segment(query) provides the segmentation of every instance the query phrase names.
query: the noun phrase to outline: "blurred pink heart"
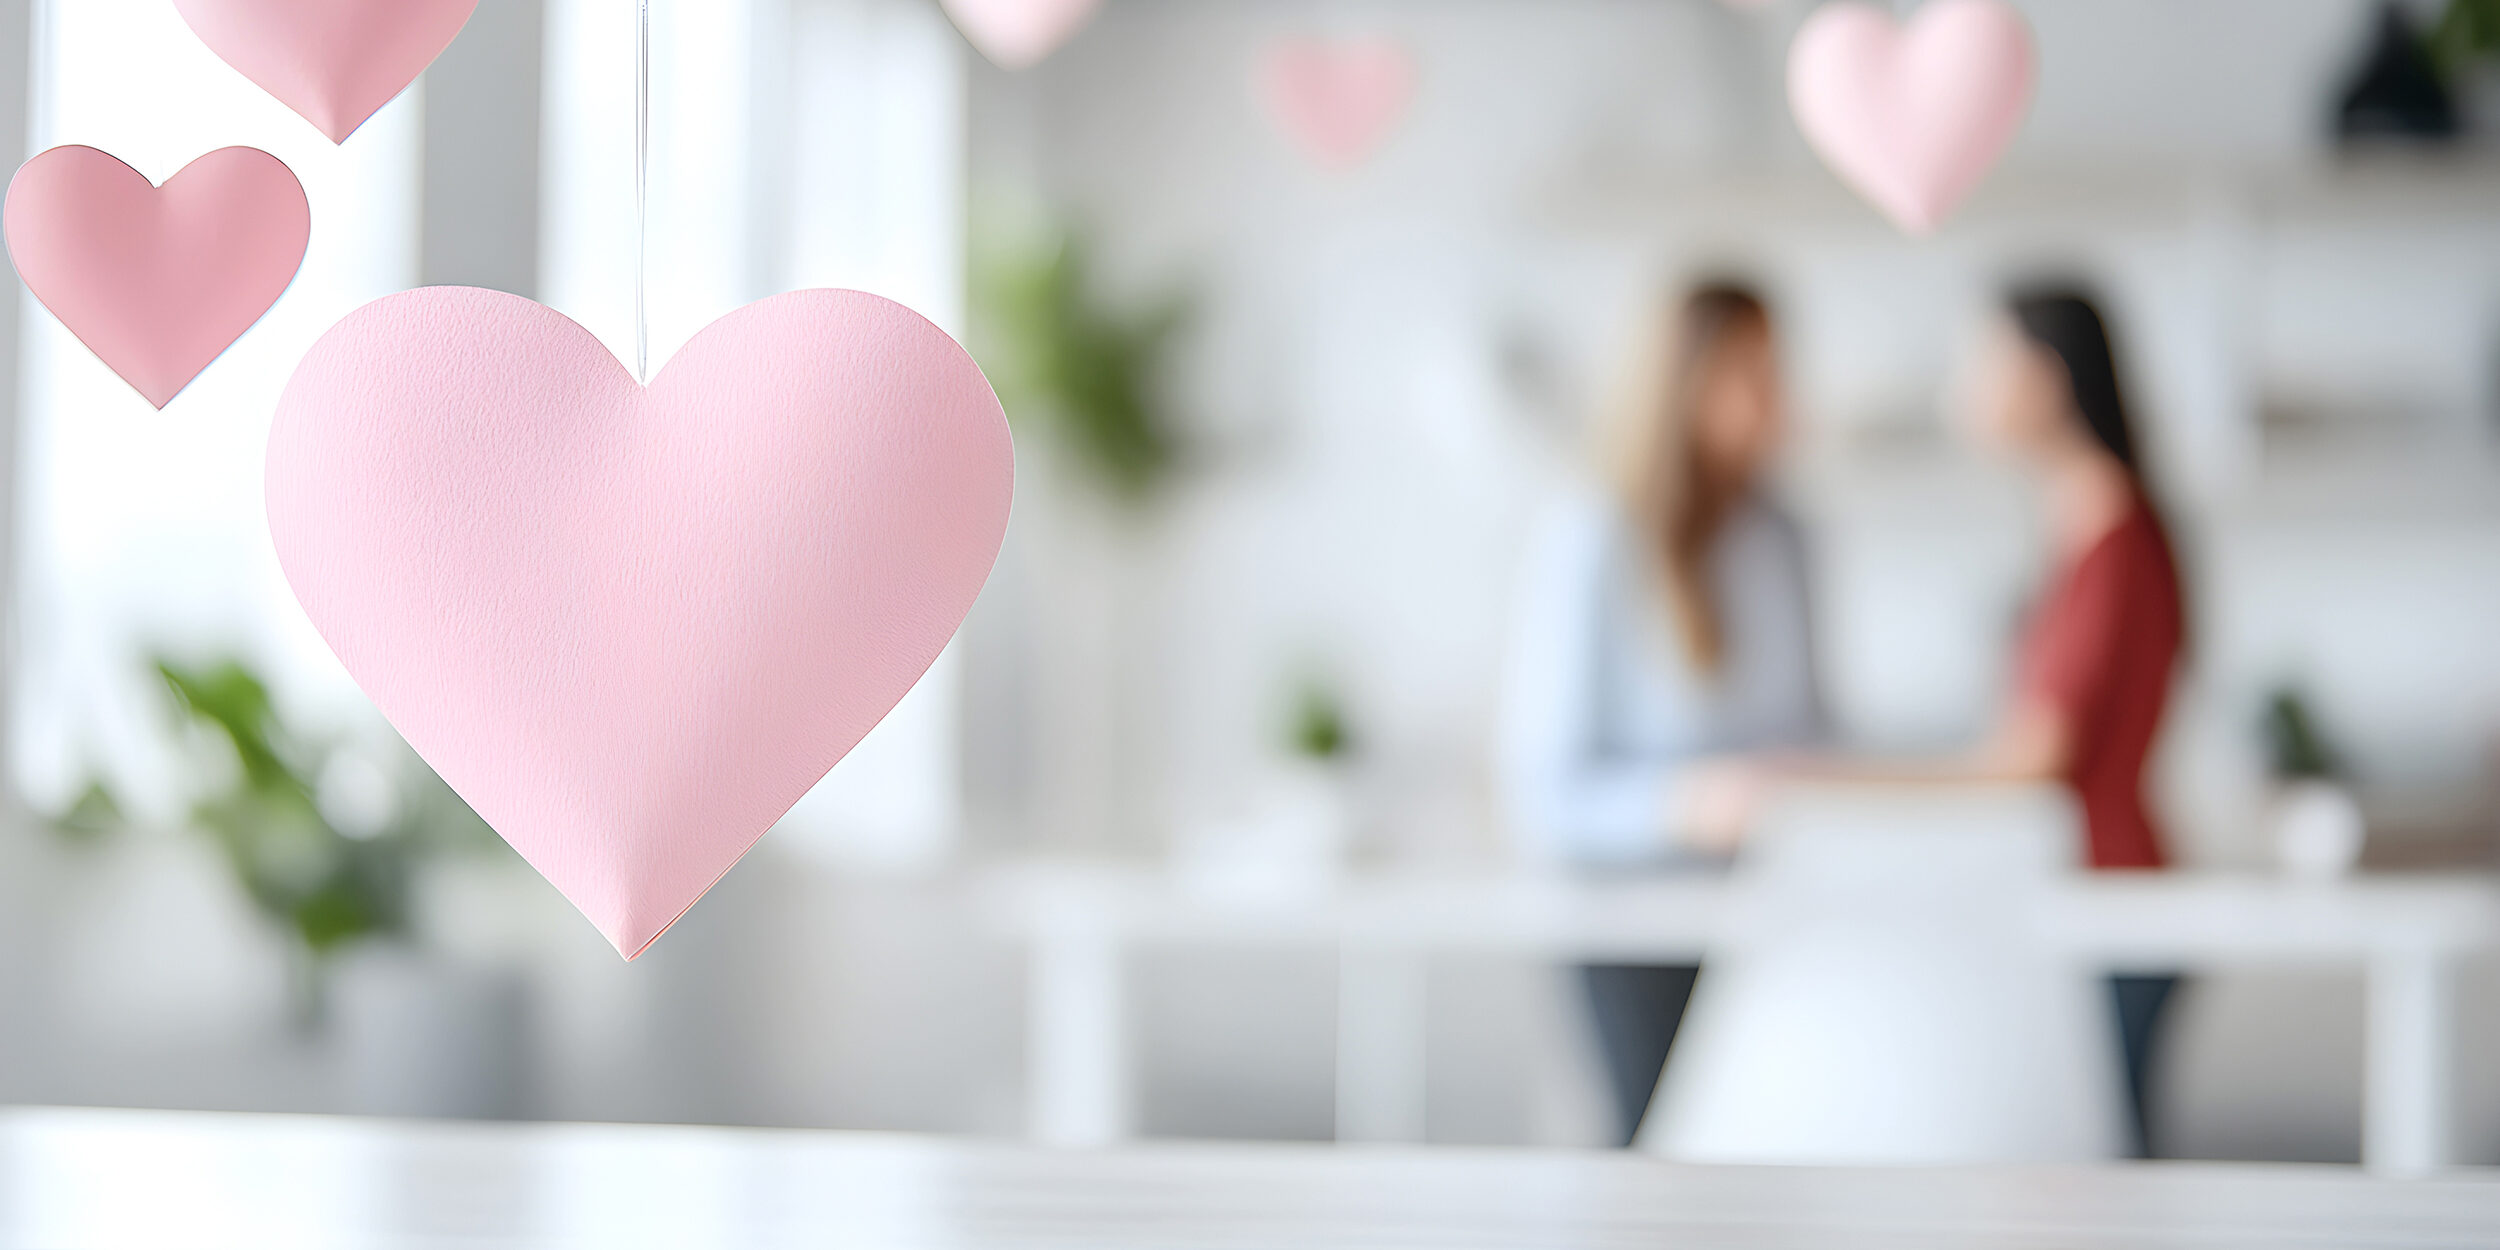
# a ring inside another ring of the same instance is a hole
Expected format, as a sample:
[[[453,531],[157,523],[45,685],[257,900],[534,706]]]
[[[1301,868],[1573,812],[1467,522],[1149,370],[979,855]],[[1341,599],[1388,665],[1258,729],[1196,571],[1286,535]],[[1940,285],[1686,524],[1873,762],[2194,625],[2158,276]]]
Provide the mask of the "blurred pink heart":
[[[1343,42],[1298,37],[1273,46],[1261,66],[1260,85],[1265,102],[1281,128],[1323,168],[1349,170],[1367,160],[1397,127],[1411,105],[1418,76],[1412,59],[1403,46],[1386,38]]]
[[[998,399],[968,353],[902,305],[855,291],[804,290],[752,304],[706,327],[644,388],[591,333],[557,312],[517,296],[469,288],[427,288],[384,298],[349,315],[314,345],[284,392],[270,434],[266,475],[269,524],[279,560],[305,611],[351,674],[414,748],[629,959],[639,954],[709,888],[894,706],[942,652],[981,589],[1004,537],[1013,487],[1012,447]]]
[[[1790,54],[1789,85],[1794,117],[1821,157],[1846,181],[1911,234],[1931,233],[1974,190],[2019,130],[2035,87],[2038,60],[2024,17],[2001,0],[1930,0],[1903,29],[1885,9],[1857,0],[1842,0],[1817,10],[1800,30]]]
[[[1008,69],[1028,68],[1049,56],[1090,19],[1101,0],[941,0],[944,8],[962,33],[993,63]]]
[[[194,32],[219,58],[315,125],[333,141],[342,143],[378,110],[408,87],[449,45],[473,13],[478,0],[173,0],[174,7]]]
[[[310,232],[309,203],[295,175],[276,157],[252,148],[230,147],[203,155],[159,188],[132,167],[94,147],[64,146],[41,153],[22,166],[9,185],[5,208],[5,236],[11,258],[30,291],[109,367],[161,410],[272,307],[292,282],[304,259]]]

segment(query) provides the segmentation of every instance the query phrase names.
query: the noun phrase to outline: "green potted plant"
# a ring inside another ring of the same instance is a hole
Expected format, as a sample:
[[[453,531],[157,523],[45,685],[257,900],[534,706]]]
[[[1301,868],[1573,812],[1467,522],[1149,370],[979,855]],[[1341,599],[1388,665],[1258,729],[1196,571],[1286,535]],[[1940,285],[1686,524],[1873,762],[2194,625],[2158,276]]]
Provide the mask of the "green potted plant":
[[[1358,743],[1341,689],[1317,667],[1305,667],[1290,680],[1275,728],[1272,762],[1257,775],[1246,804],[1228,817],[1191,830],[1177,843],[1175,868],[1185,885],[1209,894],[1292,897],[1324,890],[1340,876],[1349,859],[1355,824],[1353,764]]]
[[[1100,296],[1083,240],[1072,232],[1026,215],[1021,229],[1002,224],[1006,214],[990,213],[974,247],[971,342],[985,372],[998,390],[1012,422],[1047,437],[1090,482],[1119,504],[1135,509],[1156,499],[1184,458],[1179,427],[1161,400],[1162,371],[1174,336],[1188,317],[1188,300],[1170,295],[1136,311],[1115,308]]]
[[[2357,866],[2366,840],[2366,823],[2356,798],[2339,778],[2340,768],[2303,693],[2286,685],[2269,698],[2264,720],[2274,779],[2274,792],[2267,809],[2267,820],[2278,864],[2289,874],[2306,879],[2332,879],[2345,876]]]
[[[192,795],[189,823],[214,841],[238,885],[262,914],[291,938],[307,971],[308,1006],[318,1006],[319,970],[325,962],[361,942],[408,938],[412,873],[421,859],[443,852],[490,850],[501,842],[433,772],[409,755],[390,776],[367,776],[365,790],[384,789],[361,803],[338,801],[343,769],[379,770],[343,743],[309,736],[287,723],[261,676],[232,657],[194,665],[160,655],[152,663],[167,692],[197,778],[223,778],[201,784]]]
[[[991,598],[1024,596],[1014,607],[976,618],[973,630],[1017,630],[1056,660],[1024,714],[1051,731],[1034,735],[1036,788],[1027,806],[1041,837],[1064,850],[1138,846],[1165,840],[1168,826],[1138,778],[1160,771],[1160,703],[1151,665],[1137,663],[1166,638],[1168,603],[1185,536],[1164,523],[1183,475],[1205,459],[1168,397],[1169,368],[1189,304],[1180,294],[1134,299],[1113,295],[1082,235],[1048,209],[1002,194],[983,196],[973,217],[968,345],[997,389],[1017,434],[1020,472],[1014,536]],[[1047,593],[1024,591],[1043,579],[1019,576],[1019,567],[1047,570]]]
[[[306,1034],[327,1034],[339,1057],[344,1099],[353,1110],[385,1114],[495,1114],[510,1109],[520,1030],[518,989],[507,974],[471,967],[422,949],[414,930],[414,889],[421,866],[438,856],[503,852],[503,844],[446,784],[404,747],[377,760],[371,748],[303,732],[282,713],[264,679],[243,660],[227,657],[197,663],[160,655],[149,662],[167,696],[170,729],[191,780],[186,825],[213,843],[235,886],[270,926],[287,939],[295,1025]],[[85,844],[120,835],[130,824],[110,786],[96,780],[50,822],[64,838]]]

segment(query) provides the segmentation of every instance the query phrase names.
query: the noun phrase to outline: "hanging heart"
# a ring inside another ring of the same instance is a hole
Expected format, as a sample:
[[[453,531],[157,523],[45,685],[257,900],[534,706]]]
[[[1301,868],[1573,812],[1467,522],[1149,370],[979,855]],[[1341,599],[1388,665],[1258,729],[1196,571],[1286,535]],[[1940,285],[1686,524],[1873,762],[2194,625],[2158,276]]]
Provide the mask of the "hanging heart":
[[[280,159],[255,149],[231,146],[202,156],[159,187],[119,159],[89,146],[63,146],[39,154],[19,169],[7,191],[4,229],[9,255],[29,289],[76,337],[160,410],[264,316],[291,284],[304,259],[310,232],[310,209],[300,182]]]
[[[1321,167],[1337,171],[1353,169],[1370,158],[1402,121],[1412,102],[1418,74],[1405,47],[1388,39],[1336,41],[1297,37],[1272,46],[1260,67],[1259,82],[1262,97],[1279,127]]]
[[[305,611],[351,674],[418,752],[629,959],[642,952],[893,707],[941,653],[979,593],[1003,541],[1013,487],[1013,452],[999,401],[973,360],[947,335],[903,306],[861,292],[814,290],[776,296],[727,315],[694,337],[646,389],[590,333],[558,312],[517,296],[469,288],[429,288],[387,297],[348,316],[314,345],[284,392],[271,430],[266,468],[268,519],[279,560]]]
[[[448,47],[472,14],[479,0],[173,0],[174,7],[197,36],[221,59],[340,144],[407,87]]]
[[[1830,167],[1908,233],[1924,235],[1936,229],[1983,179],[2019,130],[2034,90],[2038,62],[2031,34],[2021,14],[2001,0],[1930,0],[1903,28],[1884,10],[1859,0],[1843,0],[1820,9],[1803,25],[1792,46],[1788,70],[1792,109],[1802,131]]]
[[[1027,68],[1047,58],[1090,20],[1101,0],[942,0],[942,6],[965,37],[996,65],[1010,70]]]

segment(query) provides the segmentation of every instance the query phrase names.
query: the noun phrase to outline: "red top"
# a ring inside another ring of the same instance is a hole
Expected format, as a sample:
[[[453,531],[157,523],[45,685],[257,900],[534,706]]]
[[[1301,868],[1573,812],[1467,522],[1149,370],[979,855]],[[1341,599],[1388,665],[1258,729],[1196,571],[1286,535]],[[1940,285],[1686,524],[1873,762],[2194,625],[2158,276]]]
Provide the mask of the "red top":
[[[2100,869],[2161,868],[2167,861],[2162,838],[2145,810],[2142,795],[2144,766],[2163,717],[2184,633],[2182,594],[2171,549],[2157,517],[2140,497],[2125,518],[2059,574],[2028,624],[2021,650],[2019,677],[2021,693],[2064,714],[2072,753],[2065,777],[2084,810],[2091,866]]]

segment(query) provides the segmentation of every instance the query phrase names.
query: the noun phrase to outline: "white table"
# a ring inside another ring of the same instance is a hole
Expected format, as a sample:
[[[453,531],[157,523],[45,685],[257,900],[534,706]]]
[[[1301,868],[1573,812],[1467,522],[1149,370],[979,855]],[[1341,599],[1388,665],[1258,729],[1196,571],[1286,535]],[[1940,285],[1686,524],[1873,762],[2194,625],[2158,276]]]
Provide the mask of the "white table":
[[[2395,1182],[2337,1169],[2161,1165],[2094,1169],[1880,1171],[1692,1168],[1626,1155],[1324,1147],[1176,1147],[1094,1153],[850,1134],[659,1127],[392,1124],[352,1120],[133,1112],[0,1110],[0,1250],[679,1250],[873,1247],[877,1250],[1224,1250],[1448,1250],[1703,1247],[1838,1250],[2300,1250],[2417,1250],[2490,1246],[2500,1225],[2500,1181],[2487,1177]]]
[[[1601,882],[1519,877],[1359,877],[1301,897],[1230,897],[1185,889],[1159,871],[1098,865],[1047,865],[1004,872],[993,882],[1014,930],[1030,944],[1030,1121],[1035,1139],[1060,1146],[1112,1144],[1133,1135],[1133,1099],[1127,1041],[1125,969],[1131,951],[1154,944],[1335,949],[1339,957],[1338,1138],[1350,1141],[1417,1141],[1423,1136],[1424,962],[1437,953],[1493,953],[1570,962],[1697,962],[1730,916],[1732,890],[1724,878],[1695,874]],[[2364,969],[2368,983],[2365,1161],[2376,1171],[2413,1176],[2453,1164],[2456,976],[2462,959],[2500,943],[2500,884],[2481,876],[2376,877],[2335,883],[2170,873],[2133,876],[2079,874],[2059,887],[2042,925],[2065,949],[2116,971],[2195,971],[2247,966],[2346,966]]]

